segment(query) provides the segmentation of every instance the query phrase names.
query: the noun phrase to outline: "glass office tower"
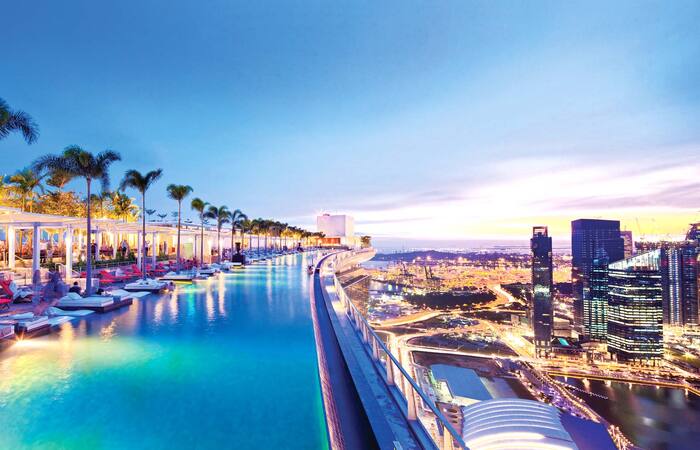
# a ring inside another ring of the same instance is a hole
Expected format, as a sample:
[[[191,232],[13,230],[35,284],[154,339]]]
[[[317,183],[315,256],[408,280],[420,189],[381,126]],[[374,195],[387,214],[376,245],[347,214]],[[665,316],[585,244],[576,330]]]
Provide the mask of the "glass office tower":
[[[608,283],[609,287],[607,315],[607,341],[608,351],[620,361],[655,362],[663,357],[663,293],[661,269],[661,249],[612,263],[608,267]]]
[[[660,250],[662,283],[663,283],[663,301],[664,323],[673,326],[695,325],[699,323],[698,298],[698,264],[697,245],[693,242],[687,242],[678,246],[665,247]]]
[[[599,251],[604,251],[611,263],[624,258],[624,242],[620,232],[620,222],[616,220],[584,219],[572,221],[572,284],[574,299],[574,327],[580,333],[585,334],[585,329],[590,328],[590,324],[584,324],[584,299],[590,299],[590,282],[594,260]]]
[[[540,356],[545,356],[550,353],[553,330],[553,273],[552,250],[552,239],[548,235],[547,226],[533,227],[533,234],[531,239],[532,261],[532,283],[533,291],[532,320],[536,354]]]
[[[584,299],[584,315],[585,333],[591,341],[605,342],[607,334],[607,316],[609,285],[608,272],[609,259],[604,251],[600,250],[597,257],[593,260],[590,284],[590,296]]]

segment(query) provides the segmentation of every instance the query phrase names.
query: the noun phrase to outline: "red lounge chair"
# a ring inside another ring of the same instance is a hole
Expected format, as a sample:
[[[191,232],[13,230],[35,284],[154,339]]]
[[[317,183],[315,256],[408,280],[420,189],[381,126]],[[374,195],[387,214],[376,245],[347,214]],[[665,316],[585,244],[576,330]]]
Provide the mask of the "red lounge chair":
[[[162,276],[166,274],[167,272],[164,268],[156,266],[154,270],[151,265],[147,265],[146,269],[148,273],[154,276]]]
[[[143,277],[143,273],[134,263],[129,270],[129,273],[136,277]]]
[[[125,276],[117,276],[105,270],[102,270],[98,273],[100,273],[100,278],[101,282],[108,284],[118,283],[119,282],[123,282],[130,278],[131,277]]]
[[[0,310],[9,309],[12,302],[12,298],[6,297],[0,297]]]
[[[12,281],[10,280],[0,280],[0,294],[4,297],[9,297],[13,301],[20,303],[30,303],[32,300],[33,294],[22,296],[15,299],[15,293],[11,290],[10,285]]]

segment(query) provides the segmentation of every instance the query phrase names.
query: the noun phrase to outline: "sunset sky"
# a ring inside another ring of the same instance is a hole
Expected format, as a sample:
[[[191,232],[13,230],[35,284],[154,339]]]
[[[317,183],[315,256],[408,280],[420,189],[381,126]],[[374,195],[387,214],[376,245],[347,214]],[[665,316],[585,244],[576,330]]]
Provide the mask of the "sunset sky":
[[[582,217],[620,218],[627,229],[649,236],[682,235],[691,221],[700,221],[700,8],[699,2],[478,2],[470,1],[296,2],[172,1],[167,9],[149,0],[112,2],[39,0],[7,3],[1,7],[0,26],[6,39],[0,78],[0,98],[32,115],[41,127],[41,140],[29,147],[16,136],[0,141],[4,174],[29,164],[37,156],[75,143],[95,151],[111,148],[120,152],[125,160],[113,167],[115,184],[126,169],[164,168],[164,176],[151,195],[154,208],[170,212],[174,207],[163,192],[168,182],[188,183],[207,201],[312,228],[317,212],[353,213],[358,231],[384,237],[457,239],[527,237],[532,225],[550,225],[554,236],[568,236],[570,220]]]

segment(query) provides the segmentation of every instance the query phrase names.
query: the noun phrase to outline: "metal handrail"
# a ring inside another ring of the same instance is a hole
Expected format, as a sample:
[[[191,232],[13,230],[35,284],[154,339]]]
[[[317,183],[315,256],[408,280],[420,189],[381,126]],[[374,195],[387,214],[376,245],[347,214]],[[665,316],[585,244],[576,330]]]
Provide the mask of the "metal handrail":
[[[442,427],[442,436],[443,440],[442,444],[435,442],[439,447],[445,450],[450,450],[454,448],[453,442],[456,442],[460,449],[469,450],[462,437],[454,428],[431,400],[418,385],[410,374],[405,370],[400,362],[385,345],[369,324],[365,318],[349,298],[335,275],[336,270],[333,268],[333,286],[354,328],[360,335],[362,339],[369,347],[373,361],[383,367],[379,352],[383,351],[389,361],[384,365],[385,371],[385,381],[389,385],[395,385],[395,378],[394,368],[398,368],[399,373],[436,417],[438,422],[438,427]],[[406,387],[398,389],[406,404],[406,411],[402,411],[410,421],[416,420],[425,428],[420,420],[417,420],[417,407],[414,396],[405,393]],[[350,258],[373,250],[359,250],[361,251],[342,252],[329,255],[328,262],[333,257],[332,264],[338,266],[338,262],[343,262]],[[445,434],[446,429],[449,434]]]

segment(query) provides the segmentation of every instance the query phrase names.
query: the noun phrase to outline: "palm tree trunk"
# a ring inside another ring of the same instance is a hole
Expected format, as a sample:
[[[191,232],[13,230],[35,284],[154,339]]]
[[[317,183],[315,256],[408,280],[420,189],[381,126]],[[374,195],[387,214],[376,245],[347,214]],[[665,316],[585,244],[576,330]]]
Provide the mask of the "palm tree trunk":
[[[199,266],[202,267],[203,263],[203,257],[204,241],[203,243],[204,237],[204,224],[202,220],[201,227],[201,231],[200,250],[200,257]]]
[[[176,253],[177,263],[177,273],[180,273],[181,268],[180,257],[180,238],[181,216],[181,201],[178,201],[178,209],[177,242],[177,249]]]
[[[88,297],[91,293],[92,287],[91,279],[92,275],[92,266],[91,262],[92,258],[91,251],[91,209],[90,205],[91,185],[91,179],[87,177],[87,200],[86,211],[87,219],[86,223],[87,227],[87,235],[86,258],[86,285],[85,292]]]
[[[146,229],[145,208],[145,190],[142,194],[142,254],[142,262],[140,270],[142,271],[142,277],[145,281],[146,277],[146,264],[147,256],[145,227]]]
[[[217,227],[217,262],[220,263],[221,261],[221,250],[220,231],[221,231],[220,227]]]
[[[235,234],[235,229],[232,225],[231,247],[231,258],[233,255],[233,253],[235,245],[235,238],[236,232]]]

